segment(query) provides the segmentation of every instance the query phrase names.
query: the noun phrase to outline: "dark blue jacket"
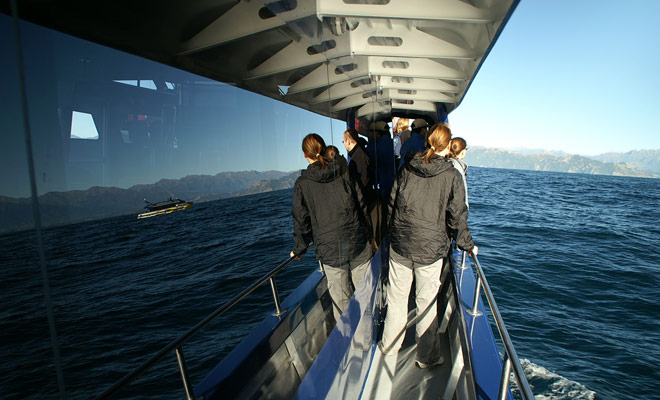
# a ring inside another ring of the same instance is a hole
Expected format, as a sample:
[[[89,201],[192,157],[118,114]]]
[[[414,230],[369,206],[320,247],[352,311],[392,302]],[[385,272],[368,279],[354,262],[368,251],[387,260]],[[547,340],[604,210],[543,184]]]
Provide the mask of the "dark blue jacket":
[[[375,183],[377,184],[379,196],[383,201],[387,201],[393,184],[396,171],[396,167],[394,163],[394,154],[393,139],[387,134],[375,139],[370,138],[367,148],[375,170]]]
[[[419,133],[413,132],[410,137],[410,138],[406,140],[402,147],[401,152],[401,157],[400,162],[398,168],[400,169],[406,161],[413,157],[417,153],[426,150],[426,141],[425,136]],[[407,154],[411,152],[413,154]]]

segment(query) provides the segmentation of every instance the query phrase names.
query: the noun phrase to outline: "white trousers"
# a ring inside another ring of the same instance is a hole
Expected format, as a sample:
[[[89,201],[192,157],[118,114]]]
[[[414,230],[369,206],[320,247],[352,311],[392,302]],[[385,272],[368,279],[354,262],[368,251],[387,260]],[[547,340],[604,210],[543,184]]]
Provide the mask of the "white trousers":
[[[387,291],[387,311],[381,343],[381,348],[385,354],[396,354],[400,349],[404,340],[407,321],[408,307],[408,301],[413,280],[415,278],[416,324],[417,360],[426,363],[432,363],[440,357],[440,349],[438,337],[437,304],[436,299],[441,284],[440,280],[443,263],[442,258],[430,264],[421,264],[407,259],[396,253],[390,247],[389,284]]]
[[[364,276],[371,263],[371,257],[367,261],[360,263],[352,261],[342,266],[337,267],[322,263],[327,279],[329,292],[334,304],[333,308],[335,321],[339,321],[340,316],[346,308],[353,294],[355,289]],[[364,259],[365,252],[371,252],[371,248],[368,244],[363,252],[355,260]]]

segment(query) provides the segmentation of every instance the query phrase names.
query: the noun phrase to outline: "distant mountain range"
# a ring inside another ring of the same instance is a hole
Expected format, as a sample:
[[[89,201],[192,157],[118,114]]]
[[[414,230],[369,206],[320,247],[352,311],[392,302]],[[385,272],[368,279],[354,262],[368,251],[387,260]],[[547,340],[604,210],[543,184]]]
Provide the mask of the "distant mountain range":
[[[607,153],[592,157],[593,159],[606,162],[626,163],[640,170],[653,172],[660,175],[660,150],[635,150],[623,153]]]
[[[472,146],[467,153],[465,161],[470,165],[474,166],[515,169],[577,173],[658,178],[660,174],[660,150],[643,151],[637,151],[626,153],[610,153],[593,157],[574,155],[551,154],[547,152],[522,154],[504,149],[487,148]],[[644,157],[639,156],[642,152]]]
[[[44,227],[127,214],[137,214],[143,210],[145,199],[154,202],[176,197],[196,203],[237,196],[292,188],[300,172],[260,171],[222,172],[216,175],[197,175],[176,179],[164,179],[152,184],[135,185],[127,189],[112,187],[93,187],[89,189],[63,192],[50,192],[39,197],[42,223]],[[593,157],[526,150],[524,154],[507,150],[472,146],[466,155],[466,162],[472,166],[593,174],[597,174],[656,178],[660,176],[660,150],[633,151],[625,153],[609,153]],[[31,202],[29,198],[13,198],[0,196],[0,232],[32,228],[33,224]]]
[[[42,224],[46,227],[56,225],[128,214],[137,214],[143,210],[145,199],[154,202],[165,200],[171,197],[177,197],[188,201],[199,202],[289,188],[293,185],[300,172],[265,171],[242,171],[240,172],[226,172],[215,175],[199,175],[189,176],[179,179],[164,179],[152,184],[135,185],[127,189],[112,187],[93,187],[89,189],[63,192],[49,192],[39,197]],[[27,229],[34,225],[30,198],[13,198],[0,196],[0,232]]]

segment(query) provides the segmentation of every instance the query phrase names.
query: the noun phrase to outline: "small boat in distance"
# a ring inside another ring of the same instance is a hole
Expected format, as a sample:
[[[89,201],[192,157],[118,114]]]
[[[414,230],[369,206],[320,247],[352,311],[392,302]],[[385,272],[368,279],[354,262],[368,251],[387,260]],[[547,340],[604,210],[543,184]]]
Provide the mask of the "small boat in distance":
[[[141,219],[163,214],[167,214],[178,211],[190,209],[194,203],[178,199],[179,198],[174,199],[170,197],[168,200],[154,203],[152,203],[145,199],[146,205],[144,209],[148,211],[138,214],[137,218]]]

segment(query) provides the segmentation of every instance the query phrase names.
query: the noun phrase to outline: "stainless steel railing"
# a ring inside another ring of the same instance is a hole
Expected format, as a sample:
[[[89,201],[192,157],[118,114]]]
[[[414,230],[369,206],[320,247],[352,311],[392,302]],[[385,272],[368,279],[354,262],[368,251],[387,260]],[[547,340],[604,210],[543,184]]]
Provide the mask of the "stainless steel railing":
[[[478,310],[481,289],[482,287],[499,333],[502,340],[505,352],[504,357],[504,364],[500,381],[498,400],[506,399],[509,388],[510,373],[512,368],[517,381],[517,384],[523,399],[528,400],[534,400],[534,395],[529,385],[510,337],[496,303],[478,258],[472,251],[469,254],[473,261],[477,274],[472,309],[466,312],[476,318],[482,315]],[[466,257],[466,251],[462,255],[462,260],[460,268],[466,269],[465,263]]]
[[[281,308],[279,297],[273,276],[296,258],[292,257],[281,264],[213,312],[181,336],[173,341],[155,354],[150,358],[121,379],[95,399],[107,399],[111,398],[128,385],[148,371],[151,367],[160,361],[167,355],[173,351],[175,352],[181,375],[185,392],[188,400],[194,400],[193,388],[187,372],[187,369],[183,353],[182,345],[215,319],[229,310],[267,281],[270,281],[271,288],[275,304],[276,311],[275,315],[279,316],[287,312]]]

